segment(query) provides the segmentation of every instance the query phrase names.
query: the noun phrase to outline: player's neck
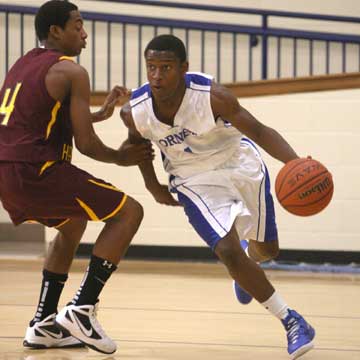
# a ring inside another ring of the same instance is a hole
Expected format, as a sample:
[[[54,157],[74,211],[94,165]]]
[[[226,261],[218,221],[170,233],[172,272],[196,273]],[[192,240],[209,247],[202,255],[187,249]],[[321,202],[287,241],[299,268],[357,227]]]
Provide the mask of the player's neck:
[[[66,56],[72,57],[76,56],[74,54],[70,54],[59,44],[48,39],[49,40],[44,40],[41,45],[42,45],[42,47],[48,50],[53,50],[58,52]]]
[[[162,98],[156,98],[153,94],[153,109],[156,116],[160,121],[167,124],[172,126],[174,118],[180,107],[182,103],[185,93],[186,89],[185,82],[175,90],[174,93],[165,98],[161,99]]]
[[[153,95],[153,99],[157,106],[162,109],[169,108],[174,108],[179,107],[182,102],[183,98],[185,94],[186,88],[185,81],[184,83],[180,83],[173,93],[167,94],[169,95],[163,98],[160,98]]]

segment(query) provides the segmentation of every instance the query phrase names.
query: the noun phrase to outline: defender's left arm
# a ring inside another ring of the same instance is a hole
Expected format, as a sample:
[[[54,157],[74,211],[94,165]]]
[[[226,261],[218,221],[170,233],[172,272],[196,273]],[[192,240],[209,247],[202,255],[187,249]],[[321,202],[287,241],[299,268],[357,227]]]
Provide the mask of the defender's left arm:
[[[273,157],[284,163],[294,159],[299,158],[297,154],[284,138],[275,130],[263,124],[244,108],[239,103],[236,97],[227,89],[219,84],[213,83],[211,89],[211,104],[213,112],[215,118],[219,116],[223,119],[228,121],[241,132],[260,146]]]

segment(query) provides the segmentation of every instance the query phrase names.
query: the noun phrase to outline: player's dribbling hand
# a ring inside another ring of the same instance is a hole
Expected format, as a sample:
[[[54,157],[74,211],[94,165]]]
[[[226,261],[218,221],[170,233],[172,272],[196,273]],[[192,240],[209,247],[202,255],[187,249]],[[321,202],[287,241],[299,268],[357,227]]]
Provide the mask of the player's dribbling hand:
[[[130,99],[132,91],[124,87],[120,86],[115,86],[110,92],[106,98],[104,103],[101,108],[98,112],[98,116],[103,120],[105,120],[112,116],[114,109],[116,105],[122,105]]]
[[[145,141],[139,144],[133,144],[126,140],[120,147],[118,150],[118,160],[117,164],[123,166],[130,166],[137,165],[145,161],[154,160],[154,151],[150,141]]]
[[[156,201],[157,202],[164,205],[173,206],[183,206],[177,201],[176,201],[170,193],[167,186],[165,185],[160,184],[160,185],[155,188],[157,189],[152,189],[151,192],[153,196]]]

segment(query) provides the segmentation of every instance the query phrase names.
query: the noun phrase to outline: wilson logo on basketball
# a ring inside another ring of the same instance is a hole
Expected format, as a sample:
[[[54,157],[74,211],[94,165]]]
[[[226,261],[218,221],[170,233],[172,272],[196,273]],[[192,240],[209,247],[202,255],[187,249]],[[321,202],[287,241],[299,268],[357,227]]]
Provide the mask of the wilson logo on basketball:
[[[321,193],[327,191],[327,189],[331,187],[332,185],[331,179],[327,177],[321,182],[313,186],[309,189],[299,194],[299,197],[301,200],[315,193]]]

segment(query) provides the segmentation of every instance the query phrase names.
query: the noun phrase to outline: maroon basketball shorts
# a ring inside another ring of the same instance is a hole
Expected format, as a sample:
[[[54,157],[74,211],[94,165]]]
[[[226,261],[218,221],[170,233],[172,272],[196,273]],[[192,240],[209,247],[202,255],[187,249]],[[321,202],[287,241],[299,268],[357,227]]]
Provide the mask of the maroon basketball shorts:
[[[16,163],[0,162],[0,199],[15,225],[28,221],[35,221],[51,227],[58,227],[73,218],[101,221],[107,220],[117,214],[123,206],[127,197],[121,190],[103,180],[97,178],[67,162],[44,163]]]

